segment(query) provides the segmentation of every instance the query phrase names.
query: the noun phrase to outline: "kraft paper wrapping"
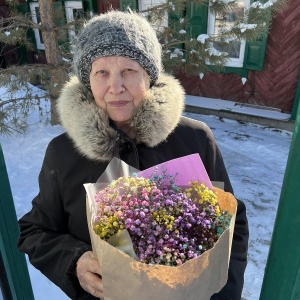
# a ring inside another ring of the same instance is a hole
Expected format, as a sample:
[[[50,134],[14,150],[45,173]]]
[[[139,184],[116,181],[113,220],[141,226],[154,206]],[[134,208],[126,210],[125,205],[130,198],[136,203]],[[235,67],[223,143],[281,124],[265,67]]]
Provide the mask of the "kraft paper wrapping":
[[[93,251],[99,262],[102,270],[102,274],[104,294],[104,300],[151,300],[155,299],[164,300],[180,300],[184,299],[189,300],[209,300],[211,296],[219,291],[227,283],[229,261],[236,214],[237,202],[233,195],[214,187],[214,190],[217,194],[221,210],[228,210],[232,216],[229,228],[225,230],[213,248],[205,252],[197,258],[189,260],[180,266],[174,267],[159,265],[148,265],[135,260],[124,252],[114,247],[95,234],[92,223],[94,210],[94,199],[92,196],[99,187],[92,184],[85,185],[87,192],[87,216],[88,226],[92,244]]]

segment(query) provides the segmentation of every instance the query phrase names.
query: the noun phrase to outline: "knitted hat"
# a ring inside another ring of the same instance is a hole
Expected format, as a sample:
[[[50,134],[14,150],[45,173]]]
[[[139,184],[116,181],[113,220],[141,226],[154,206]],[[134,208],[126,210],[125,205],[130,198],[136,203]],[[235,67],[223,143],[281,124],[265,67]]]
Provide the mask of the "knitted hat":
[[[155,83],[162,69],[161,56],[161,46],[158,40],[155,32],[148,21],[144,18],[133,12],[110,11],[110,12],[94,17],[86,23],[77,37],[74,51],[73,64],[74,72],[87,87],[90,87],[89,77],[91,69],[91,65],[93,61],[101,57],[112,56],[120,56],[127,57],[136,61],[146,70],[150,77],[150,82],[151,86]]]

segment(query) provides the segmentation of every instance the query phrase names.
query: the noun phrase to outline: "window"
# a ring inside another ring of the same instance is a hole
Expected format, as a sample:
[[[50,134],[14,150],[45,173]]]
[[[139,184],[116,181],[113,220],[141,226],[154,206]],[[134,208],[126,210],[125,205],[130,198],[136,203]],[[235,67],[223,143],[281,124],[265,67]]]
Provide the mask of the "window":
[[[223,13],[214,14],[209,12],[208,15],[208,26],[207,30],[209,35],[217,36],[221,29],[228,29],[232,27],[237,18],[242,17],[244,13],[250,6],[250,0],[236,0],[237,6],[228,11],[224,11]],[[225,66],[236,67],[243,67],[244,58],[245,50],[245,41],[235,41],[226,48],[216,42],[213,43],[214,48],[222,52],[227,52],[229,56],[229,60],[227,62]]]
[[[65,4],[65,9],[67,22],[72,22],[78,19],[84,18],[84,13],[83,6],[81,1],[66,1]],[[76,26],[71,26],[69,30],[69,36],[70,42],[75,38],[77,31],[75,27]]]
[[[149,21],[152,25],[155,30],[159,31],[163,29],[164,27],[168,27],[168,14],[166,10],[164,13],[164,16],[158,17],[158,19],[153,22],[150,18]],[[166,3],[166,0],[139,0],[139,11],[143,11],[155,6],[160,5]],[[145,16],[147,15],[145,12]]]
[[[84,13],[83,6],[81,1],[67,1],[64,3],[65,7],[65,13],[67,22],[72,22],[77,19],[84,17]],[[65,20],[62,6],[61,2],[53,2],[54,15],[55,23],[58,26],[65,24]],[[39,10],[39,2],[30,2],[30,9],[32,17],[33,22],[40,24],[41,22]],[[34,28],[34,32],[36,43],[36,47],[40,50],[45,50],[45,46],[42,38],[42,34],[40,30]],[[72,41],[76,35],[77,30],[74,26],[70,26],[68,33],[70,42]],[[63,37],[58,39],[60,45],[65,44],[67,38]]]
[[[30,5],[30,9],[33,22],[37,23],[35,24],[40,24],[41,22],[39,11],[39,6],[38,2],[31,2]],[[36,42],[37,49],[41,50],[45,50],[44,41],[43,43],[42,35],[41,31],[37,29],[34,29],[34,31]]]

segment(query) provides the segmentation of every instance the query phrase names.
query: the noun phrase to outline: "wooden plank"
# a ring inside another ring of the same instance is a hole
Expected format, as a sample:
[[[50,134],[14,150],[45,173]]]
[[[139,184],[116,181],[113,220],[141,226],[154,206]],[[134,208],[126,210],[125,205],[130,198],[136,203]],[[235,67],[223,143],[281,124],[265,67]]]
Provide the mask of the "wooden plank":
[[[18,250],[16,245],[19,234],[19,228],[17,223],[17,219],[12,195],[9,181],[2,149],[0,144],[0,192],[0,252],[3,263],[4,269],[9,287],[8,288],[13,300],[34,300],[33,293],[29,276],[25,255]]]

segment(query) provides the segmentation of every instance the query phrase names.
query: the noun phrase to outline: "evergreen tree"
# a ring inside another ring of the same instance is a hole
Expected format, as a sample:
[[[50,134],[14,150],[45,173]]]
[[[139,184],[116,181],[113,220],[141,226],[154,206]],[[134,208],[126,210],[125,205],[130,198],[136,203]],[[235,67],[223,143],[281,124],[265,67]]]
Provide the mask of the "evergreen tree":
[[[0,86],[7,86],[9,94],[0,100],[0,134],[8,134],[14,131],[23,132],[28,128],[27,119],[29,113],[39,107],[41,118],[54,124],[58,123],[55,107],[55,102],[63,85],[66,81],[71,72],[72,48],[70,44],[70,29],[73,33],[92,15],[88,13],[73,21],[66,22],[63,7],[57,7],[48,0],[39,0],[39,13],[40,23],[32,21],[32,13],[22,11],[22,7],[28,3],[20,4],[10,1],[10,16],[1,19],[0,34],[0,57],[8,46],[21,47],[29,51],[34,51],[35,55],[40,55],[41,51],[36,49],[35,42],[30,36],[33,29],[40,30],[45,47],[46,64],[20,64],[1,69],[0,80]],[[207,6],[210,12],[218,16],[225,16],[238,8],[239,0],[166,0],[159,4],[139,12],[146,16],[156,30],[163,48],[163,58],[165,70],[170,73],[176,74],[179,69],[187,74],[202,74],[213,71],[220,71],[229,58],[228,54],[241,40],[253,41],[267,36],[271,20],[278,12],[282,11],[287,4],[287,0],[256,1],[232,22],[232,26],[221,26],[217,33],[194,36],[191,29],[191,20],[186,18],[187,6],[191,4]],[[45,93],[38,95],[29,83],[37,85],[43,89]],[[42,98],[50,102],[49,111],[40,105]],[[27,90],[26,97],[21,98],[15,95],[20,90]]]

